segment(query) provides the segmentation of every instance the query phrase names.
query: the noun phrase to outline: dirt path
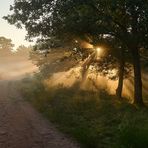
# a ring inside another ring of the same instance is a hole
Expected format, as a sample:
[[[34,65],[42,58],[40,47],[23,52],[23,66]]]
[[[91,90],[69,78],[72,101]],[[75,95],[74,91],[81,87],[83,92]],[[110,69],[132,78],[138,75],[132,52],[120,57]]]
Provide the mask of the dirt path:
[[[78,146],[73,142],[67,138],[62,134],[55,129],[52,124],[47,121],[35,110],[33,108],[30,104],[21,99],[20,94],[19,94],[17,89],[18,83],[15,83],[15,81],[0,81],[0,148],[76,148],[80,147]]]

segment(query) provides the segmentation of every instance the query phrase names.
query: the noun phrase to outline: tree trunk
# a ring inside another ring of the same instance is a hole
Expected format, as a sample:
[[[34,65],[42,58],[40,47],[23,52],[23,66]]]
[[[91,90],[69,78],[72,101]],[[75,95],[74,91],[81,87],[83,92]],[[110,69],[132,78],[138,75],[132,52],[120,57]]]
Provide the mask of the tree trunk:
[[[138,105],[143,105],[142,91],[142,87],[141,72],[140,57],[139,53],[139,49],[137,48],[136,48],[132,50],[133,58],[134,74],[134,103]]]
[[[116,88],[116,94],[118,98],[122,98],[122,91],[123,87],[124,73],[125,60],[124,59],[124,51],[125,50],[121,49],[119,63],[118,75],[119,77],[117,90]]]
[[[86,80],[89,68],[91,64],[95,58],[96,56],[96,52],[93,52],[89,58],[87,59],[86,60],[83,64],[82,67],[82,73],[81,74],[82,78],[81,83],[82,83]]]

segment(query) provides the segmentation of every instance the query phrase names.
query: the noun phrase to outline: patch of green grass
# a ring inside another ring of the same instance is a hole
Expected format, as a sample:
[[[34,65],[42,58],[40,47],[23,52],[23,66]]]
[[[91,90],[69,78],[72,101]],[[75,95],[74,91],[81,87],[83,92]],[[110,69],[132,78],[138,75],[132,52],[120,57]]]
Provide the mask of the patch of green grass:
[[[69,135],[77,140],[83,147],[88,148],[148,148],[148,113],[147,109],[138,109],[131,105],[125,102],[118,101],[115,96],[111,96],[103,91],[99,93],[84,91],[77,89],[77,87],[67,88],[60,86],[55,87],[47,90],[43,84],[39,79],[36,79],[32,81],[24,81],[22,88],[22,92],[25,98],[26,98],[45,116],[51,121],[63,132]]]
[[[148,120],[146,118],[147,114],[148,116],[147,110],[144,110],[144,109],[140,111],[136,111],[135,113],[131,113],[127,115],[122,119],[122,123],[120,125],[120,130],[118,140],[118,148],[148,148]]]

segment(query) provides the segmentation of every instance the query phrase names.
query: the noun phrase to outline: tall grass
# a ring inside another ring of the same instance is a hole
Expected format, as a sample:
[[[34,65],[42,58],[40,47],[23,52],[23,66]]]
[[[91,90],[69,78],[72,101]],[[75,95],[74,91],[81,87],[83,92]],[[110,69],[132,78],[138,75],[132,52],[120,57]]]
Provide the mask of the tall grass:
[[[83,147],[88,148],[148,148],[148,113],[147,109],[138,109],[132,105],[125,102],[118,101],[115,96],[108,95],[105,91],[101,91],[97,93],[93,92],[86,91],[80,90],[75,86],[69,88],[65,88],[61,85],[48,89],[44,86],[41,80],[36,78],[32,80],[24,80],[22,87],[22,94],[45,116],[59,128],[63,132],[69,135],[77,140]]]

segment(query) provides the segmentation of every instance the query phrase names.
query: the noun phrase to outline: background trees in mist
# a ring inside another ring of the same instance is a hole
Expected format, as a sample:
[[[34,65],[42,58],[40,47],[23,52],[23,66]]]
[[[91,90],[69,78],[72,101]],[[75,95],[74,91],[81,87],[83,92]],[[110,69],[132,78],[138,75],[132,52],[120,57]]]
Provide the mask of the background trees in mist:
[[[11,50],[13,49],[14,45],[13,43],[12,45],[12,40],[10,39],[4,38],[6,37],[1,36],[0,39],[0,57],[9,56],[12,54]]]

